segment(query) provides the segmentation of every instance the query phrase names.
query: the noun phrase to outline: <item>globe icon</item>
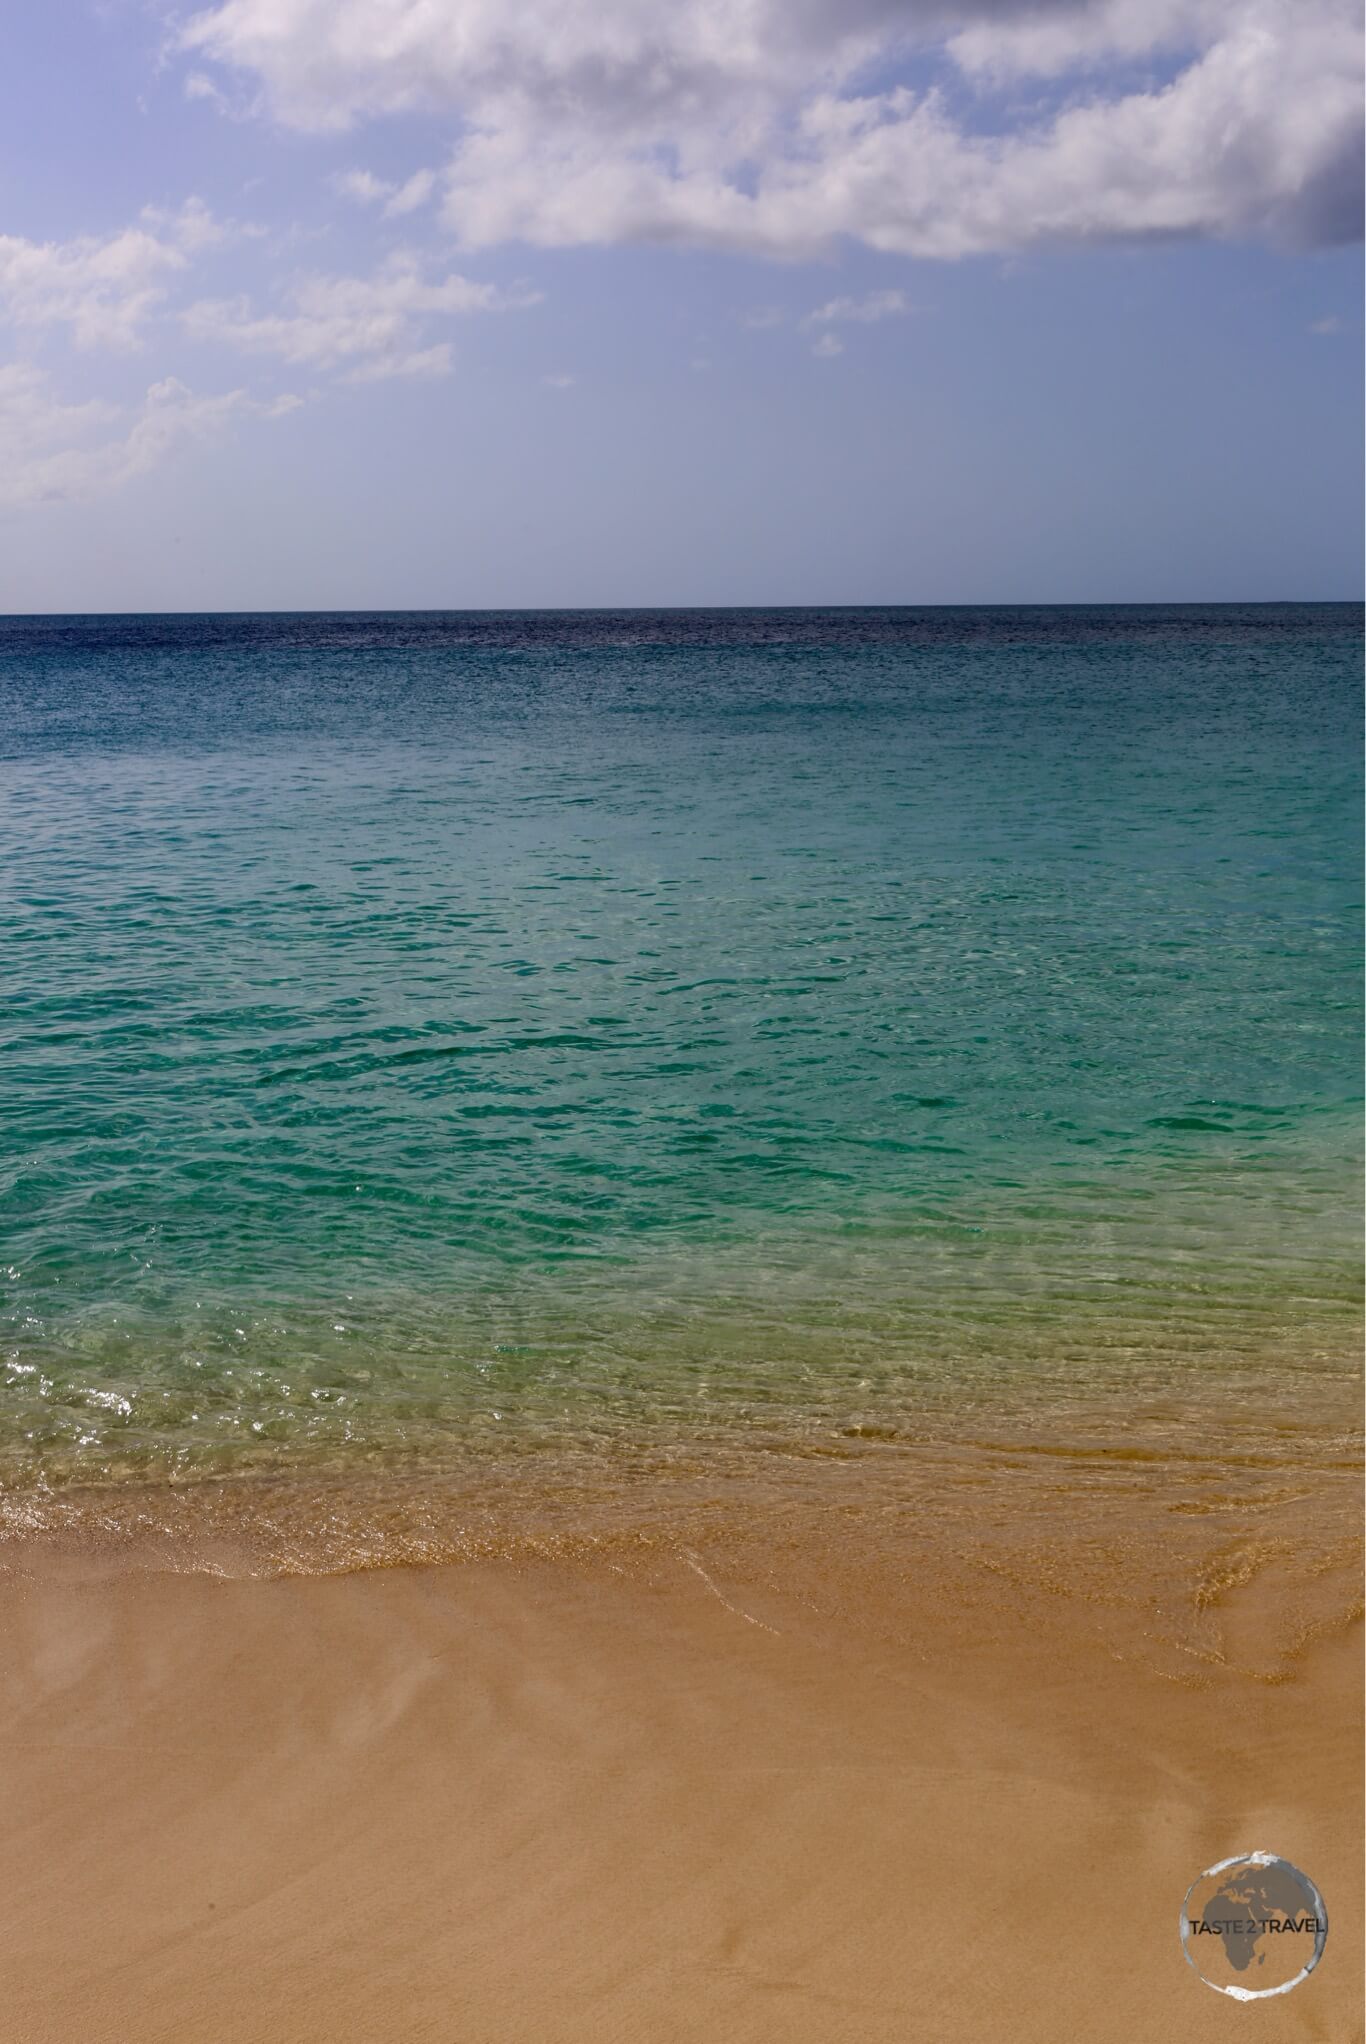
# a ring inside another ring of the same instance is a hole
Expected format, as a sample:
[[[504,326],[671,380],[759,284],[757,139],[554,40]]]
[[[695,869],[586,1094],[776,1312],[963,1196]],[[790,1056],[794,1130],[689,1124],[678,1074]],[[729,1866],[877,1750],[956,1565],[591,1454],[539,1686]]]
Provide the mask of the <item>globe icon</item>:
[[[1322,1956],[1328,1928],[1325,1904],[1314,1883],[1290,1862],[1269,1852],[1253,1852],[1228,1858],[1199,1875],[1188,1891],[1181,1912],[1181,1940],[1187,1960],[1208,1986],[1239,2000],[1260,1999],[1289,1992],[1308,1978]]]

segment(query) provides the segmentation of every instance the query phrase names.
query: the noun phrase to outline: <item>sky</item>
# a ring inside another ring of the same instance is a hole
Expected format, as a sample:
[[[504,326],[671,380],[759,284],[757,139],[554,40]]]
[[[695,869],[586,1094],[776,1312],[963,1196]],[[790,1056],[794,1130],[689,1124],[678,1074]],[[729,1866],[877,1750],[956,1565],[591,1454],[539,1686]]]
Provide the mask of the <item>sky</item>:
[[[232,0],[174,9],[157,0],[14,0],[0,73],[0,612],[1356,598],[1361,591],[1362,28],[1357,0]]]

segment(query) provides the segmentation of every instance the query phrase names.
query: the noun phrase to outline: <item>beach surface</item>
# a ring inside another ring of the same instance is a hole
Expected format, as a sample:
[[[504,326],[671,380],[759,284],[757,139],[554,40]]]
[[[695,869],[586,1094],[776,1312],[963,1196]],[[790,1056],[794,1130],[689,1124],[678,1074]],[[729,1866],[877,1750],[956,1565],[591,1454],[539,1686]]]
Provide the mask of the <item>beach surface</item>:
[[[857,1470],[820,1472],[786,1503],[715,1499],[691,1520],[523,1542],[480,1560],[313,1575],[238,1573],[230,1555],[185,1573],[131,1542],[32,1542],[7,1549],[0,1613],[6,1743],[0,1835],[0,2002],[13,2044],[389,2044],[628,2044],[955,2040],[1319,2039],[1344,2044],[1361,2036],[1360,1655],[1347,1476],[1191,1508],[1190,1483],[1093,1484],[1060,1512],[1055,1478],[1021,1466],[982,1489],[983,1462],[939,1471],[940,1505],[957,1484],[978,1489],[974,1515],[894,1509],[875,1456]],[[1295,1993],[1249,2008],[1208,1989],[1183,1960],[1177,1918],[1189,1882],[1220,1858],[1256,1848],[1284,1854],[1319,1884],[1333,1925],[1322,1965]]]

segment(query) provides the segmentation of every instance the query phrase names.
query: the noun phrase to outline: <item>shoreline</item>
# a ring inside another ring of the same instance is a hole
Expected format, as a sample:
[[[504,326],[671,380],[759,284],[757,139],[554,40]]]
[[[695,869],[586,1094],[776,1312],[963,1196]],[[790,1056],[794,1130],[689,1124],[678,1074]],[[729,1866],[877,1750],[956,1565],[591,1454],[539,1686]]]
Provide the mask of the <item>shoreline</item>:
[[[0,1582],[58,1575],[201,1574],[220,1579],[315,1578],[487,1562],[595,1561],[628,1568],[709,1548],[779,1589],[813,1574],[884,1579],[889,1611],[910,1576],[952,1585],[960,1612],[1071,1604],[1114,1649],[1174,1672],[1231,1659],[1266,1681],[1290,1665],[1306,1640],[1359,1614],[1363,1477],[1357,1387],[1348,1376],[1314,1381],[1312,1402],[1283,1396],[1250,1396],[1242,1380],[1200,1385],[1198,1398],[1164,1389],[1137,1403],[1099,1395],[1087,1403],[966,1409],[953,1429],[925,1414],[798,1433],[756,1423],[750,1443],[602,1440],[594,1447],[522,1446],[351,1468],[293,1468],[179,1481],[0,1490]]]

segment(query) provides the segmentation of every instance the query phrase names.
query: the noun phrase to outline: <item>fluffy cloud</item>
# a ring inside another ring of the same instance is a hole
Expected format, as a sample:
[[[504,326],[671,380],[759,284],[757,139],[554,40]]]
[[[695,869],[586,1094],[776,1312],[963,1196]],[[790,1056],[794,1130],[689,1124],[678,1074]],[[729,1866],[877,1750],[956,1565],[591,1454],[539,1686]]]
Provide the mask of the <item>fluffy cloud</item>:
[[[356,381],[406,374],[441,374],[450,368],[449,343],[419,346],[423,331],[430,318],[510,309],[538,302],[535,292],[510,293],[456,274],[429,280],[418,257],[409,252],[397,252],[371,277],[312,275],[293,283],[285,312],[257,314],[247,299],[201,300],[184,314],[185,329],[196,339],[221,342],[243,350],[275,355],[293,364],[320,370],[344,370]]]
[[[377,203],[396,188],[392,183],[381,179],[366,169],[352,169],[335,175],[331,180],[333,188],[342,196],[360,205],[368,205]]]
[[[572,10],[553,0],[220,0],[181,28],[181,45],[195,57],[254,77],[278,118],[302,127],[333,128],[404,109],[449,110],[460,133],[444,181],[443,218],[464,244],[681,241],[788,257],[814,256],[846,236],[893,253],[949,258],[1049,241],[1175,236],[1260,236],[1293,243],[1334,242],[1360,231],[1361,27],[1356,0],[849,0],[606,0]],[[366,196],[393,208],[425,199],[376,180]],[[911,60],[935,85],[907,84]]]
[[[240,390],[200,397],[172,377],[153,385],[131,415],[122,407],[100,400],[71,404],[55,396],[46,375],[30,364],[0,364],[0,510],[102,495],[159,464],[181,448],[218,438],[236,416],[276,417],[296,408],[300,400],[290,395],[261,405]]]
[[[879,41],[905,15],[903,0],[596,0],[593,6],[567,7],[562,0],[223,0],[192,18],[179,32],[182,48],[258,76],[278,116],[293,125],[320,130],[343,128],[359,118],[411,110],[484,107],[517,102],[592,130],[672,126],[730,112],[752,95],[801,90],[814,74],[849,72],[878,49]]]
[[[379,204],[385,217],[394,218],[409,214],[430,201],[436,189],[436,173],[430,169],[420,169],[401,184],[379,178],[367,170],[358,169],[339,174],[333,181],[335,188],[344,196],[359,204]]]
[[[175,215],[148,208],[140,224],[104,237],[83,236],[64,243],[39,243],[0,234],[0,319],[20,329],[67,323],[80,346],[135,346],[145,321],[164,298],[168,277],[185,268],[194,254],[238,231],[216,221],[200,201],[191,200]]]

